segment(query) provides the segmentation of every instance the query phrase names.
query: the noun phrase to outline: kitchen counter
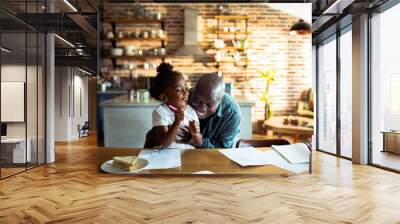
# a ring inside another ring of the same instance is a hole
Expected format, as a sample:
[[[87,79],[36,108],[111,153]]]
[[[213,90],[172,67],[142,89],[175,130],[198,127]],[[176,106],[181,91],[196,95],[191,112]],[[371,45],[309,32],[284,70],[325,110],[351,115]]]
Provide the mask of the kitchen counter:
[[[151,129],[152,125],[152,112],[155,107],[161,103],[153,99],[147,101],[139,100],[129,100],[127,95],[123,95],[109,100],[104,101],[99,104],[104,114],[103,122],[104,124],[104,146],[109,147],[124,147],[129,148],[133,147],[138,148],[142,148],[144,144],[145,138],[147,131]],[[252,108],[254,102],[241,98],[235,98],[240,106],[242,112],[241,131],[241,138],[252,138]]]
[[[100,105],[104,107],[141,107],[146,106],[153,107],[158,105],[161,103],[158,101],[153,99],[147,100],[149,101],[137,100],[136,99],[132,100],[128,99],[128,95],[123,95],[118,97],[102,102]]]
[[[103,94],[118,95],[122,95],[127,94],[127,91],[121,90],[108,90],[106,91],[98,91],[97,94]]]

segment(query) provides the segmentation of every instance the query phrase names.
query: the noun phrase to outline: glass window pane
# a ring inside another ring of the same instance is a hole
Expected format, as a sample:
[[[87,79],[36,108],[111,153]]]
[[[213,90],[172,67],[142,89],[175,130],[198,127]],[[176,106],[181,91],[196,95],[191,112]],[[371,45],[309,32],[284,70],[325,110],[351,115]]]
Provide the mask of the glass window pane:
[[[333,40],[319,46],[318,51],[318,63],[319,67],[318,72],[318,92],[319,90],[318,99],[318,146],[320,150],[326,151],[332,153],[336,153],[336,42],[334,37]]]
[[[392,28],[398,26],[398,21],[400,21],[400,3],[392,8],[380,14],[375,15],[372,19],[372,74],[371,81],[372,91],[371,103],[372,139],[372,163],[394,169],[400,170],[400,107],[398,98],[400,95],[400,66],[398,54],[400,51],[400,45],[397,43],[400,38],[400,31]]]
[[[341,139],[341,155],[347,157],[352,158],[352,34],[351,30],[341,35],[340,40],[340,101]]]
[[[1,121],[3,125],[6,125],[6,133],[1,141],[2,178],[25,170],[25,162],[30,160],[30,143],[26,144],[25,96],[26,86],[26,32],[3,32],[1,35],[1,47],[8,49],[7,51],[1,50],[2,57],[1,66]]]
[[[30,151],[31,151],[29,160],[28,167],[33,167],[37,165],[37,159],[38,141],[37,143],[38,121],[37,117],[38,115],[37,110],[38,98],[37,94],[38,89],[37,85],[38,81],[38,69],[37,65],[38,59],[38,52],[37,45],[38,37],[36,32],[28,32],[27,35],[28,52],[27,71],[27,83],[26,81],[27,89],[26,101],[27,105],[27,139],[30,146]]]

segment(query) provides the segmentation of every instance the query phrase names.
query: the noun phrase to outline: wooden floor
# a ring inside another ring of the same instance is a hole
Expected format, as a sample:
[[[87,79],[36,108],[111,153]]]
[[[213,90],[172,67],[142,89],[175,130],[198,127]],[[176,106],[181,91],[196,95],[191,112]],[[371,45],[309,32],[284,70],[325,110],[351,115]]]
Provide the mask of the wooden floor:
[[[57,163],[40,167],[0,181],[0,223],[172,223],[375,223],[400,223],[400,175],[372,167],[353,165],[348,161],[320,153],[315,153],[314,173],[297,175],[289,178],[277,177],[245,177],[241,178],[201,177],[187,177],[181,178],[116,176],[99,173],[96,168],[96,148],[94,139],[86,138],[85,140],[57,146],[56,155]]]

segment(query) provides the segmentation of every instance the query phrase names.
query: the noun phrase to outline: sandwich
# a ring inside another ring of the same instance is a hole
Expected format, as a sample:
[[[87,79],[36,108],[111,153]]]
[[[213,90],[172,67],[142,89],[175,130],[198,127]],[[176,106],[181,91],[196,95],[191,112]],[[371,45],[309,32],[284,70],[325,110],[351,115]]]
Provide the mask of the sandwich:
[[[132,172],[136,169],[136,165],[138,160],[138,157],[136,156],[124,156],[122,157],[117,156],[113,157],[113,165],[119,168]]]

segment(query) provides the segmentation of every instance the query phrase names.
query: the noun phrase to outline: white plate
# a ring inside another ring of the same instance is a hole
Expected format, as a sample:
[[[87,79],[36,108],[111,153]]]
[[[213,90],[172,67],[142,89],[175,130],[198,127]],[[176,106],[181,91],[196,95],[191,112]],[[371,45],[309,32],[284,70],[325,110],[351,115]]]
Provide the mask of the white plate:
[[[109,160],[102,164],[101,169],[102,170],[105,172],[115,174],[130,174],[137,173],[147,166],[148,165],[148,161],[147,160],[139,157],[136,165],[136,169],[132,172],[128,171],[129,170],[122,169],[113,165],[113,160]]]

